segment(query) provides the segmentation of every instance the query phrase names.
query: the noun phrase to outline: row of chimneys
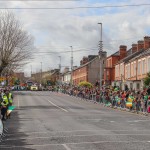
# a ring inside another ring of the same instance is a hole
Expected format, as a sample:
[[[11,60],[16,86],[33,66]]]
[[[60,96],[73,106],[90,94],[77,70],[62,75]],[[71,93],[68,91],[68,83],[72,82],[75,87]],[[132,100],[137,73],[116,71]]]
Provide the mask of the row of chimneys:
[[[145,36],[144,39],[145,40],[141,40],[136,43],[138,44],[132,44],[132,53],[134,53],[143,49],[144,50],[148,49],[149,47],[150,49],[150,37],[149,36]],[[120,48],[119,51],[121,59],[120,57],[121,60],[123,58],[126,57],[127,53],[127,46],[123,45],[120,45]]]
[[[136,43],[138,44],[132,44],[132,54],[136,52],[141,50],[145,50],[149,48],[150,48],[150,37],[149,36],[145,36],[144,39],[145,40],[140,40]],[[122,59],[126,57],[127,55],[127,46],[123,45],[120,45],[119,53],[120,57],[119,59],[121,60]],[[92,59],[96,56],[94,55],[90,55],[87,57],[84,56],[82,60],[80,61],[80,65],[82,65],[88,62],[90,58]]]

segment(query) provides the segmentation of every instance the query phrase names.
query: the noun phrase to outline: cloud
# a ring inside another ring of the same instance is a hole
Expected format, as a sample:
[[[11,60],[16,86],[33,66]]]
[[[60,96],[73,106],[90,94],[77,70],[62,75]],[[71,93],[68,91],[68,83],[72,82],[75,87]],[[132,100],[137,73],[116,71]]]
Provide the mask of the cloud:
[[[120,45],[125,44],[130,48],[132,43],[143,38],[144,35],[149,35],[150,18],[149,13],[150,13],[149,6],[144,6],[140,7],[125,7],[121,8],[87,9],[66,9],[62,10],[58,9],[22,9],[14,10],[14,12],[23,25],[24,29],[34,36],[35,40],[35,45],[37,48],[34,58],[30,63],[24,67],[25,72],[30,73],[31,64],[33,72],[39,71],[41,66],[40,65],[41,61],[43,65],[43,70],[47,70],[50,68],[58,68],[59,60],[58,56],[62,56],[62,66],[70,66],[71,54],[70,50],[70,46],[73,46],[74,54],[74,65],[79,65],[81,58],[90,54],[98,54],[98,43],[100,39],[100,26],[96,23],[101,22],[103,23],[103,38],[104,50],[106,50],[109,55],[117,51]],[[112,0],[107,3],[103,0],[104,1],[56,1],[42,1],[44,2],[36,1],[37,2],[32,1],[28,2],[24,1],[21,2],[17,1],[7,3],[1,2],[1,6],[5,7],[40,8],[64,8],[84,6],[95,6],[116,5],[131,4],[135,4],[135,1],[131,0],[127,0],[121,1]],[[47,54],[38,52],[65,52],[63,53],[55,53]],[[146,3],[146,0],[143,0],[142,3]],[[141,2],[136,1],[136,4]]]

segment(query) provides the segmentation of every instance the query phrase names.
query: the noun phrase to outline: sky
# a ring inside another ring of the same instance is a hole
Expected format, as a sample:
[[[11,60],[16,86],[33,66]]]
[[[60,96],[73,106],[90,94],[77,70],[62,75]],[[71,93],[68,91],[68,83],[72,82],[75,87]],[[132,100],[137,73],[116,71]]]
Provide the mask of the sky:
[[[34,43],[36,50],[34,50],[32,58],[27,65],[24,66],[20,71],[24,71],[27,76],[30,76],[31,70],[33,74],[34,73],[39,72],[42,64],[42,70],[47,71],[53,69],[57,69],[60,63],[62,67],[60,71],[63,71],[64,67],[71,67],[71,45],[73,49],[73,66],[80,66],[80,61],[84,56],[93,55],[97,55],[99,50],[98,43],[99,45],[100,38],[101,26],[97,23],[102,23],[103,43],[103,50],[107,52],[107,56],[112,54],[119,50],[119,45],[127,45],[127,48],[130,49],[132,44],[137,42],[138,40],[142,40],[144,36],[150,36],[150,3],[149,0],[91,0],[43,0],[39,1],[33,0],[21,0],[23,1],[15,0],[0,0],[0,9],[3,10],[7,9],[15,14],[17,18],[21,23],[24,29],[25,30],[34,37]],[[138,5],[141,4],[149,4],[149,5],[138,6],[114,7],[112,6]],[[105,7],[110,6],[112,7]]]

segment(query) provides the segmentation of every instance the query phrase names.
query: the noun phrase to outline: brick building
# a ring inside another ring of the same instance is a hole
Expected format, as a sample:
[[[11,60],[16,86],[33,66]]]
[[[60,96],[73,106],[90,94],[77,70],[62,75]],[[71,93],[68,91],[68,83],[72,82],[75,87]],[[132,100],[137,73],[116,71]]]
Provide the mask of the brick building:
[[[96,80],[99,80],[100,68],[100,60],[98,56],[99,55],[90,55],[87,57],[83,57],[83,58],[80,62],[80,67],[77,68],[73,70],[72,77],[73,83],[74,85],[78,85],[81,81],[85,81],[89,82],[93,84],[95,84]],[[105,61],[103,65],[104,67],[105,65]],[[102,70],[101,70],[102,72],[104,71]],[[105,57],[106,59],[106,54]]]
[[[146,75],[150,70],[150,37],[146,36],[145,35],[144,40],[141,40],[136,43],[138,44],[132,44],[132,48],[129,51],[132,53],[120,61],[115,65],[115,81],[116,85],[120,86],[122,89],[126,89],[126,88],[138,90],[142,89],[144,85],[143,84],[143,80],[146,76]]]
[[[111,84],[115,79],[115,64],[119,61],[127,56],[127,46],[121,45],[119,51],[116,52],[108,57],[107,56],[106,63],[106,67],[104,69],[104,77],[105,85],[111,85]]]

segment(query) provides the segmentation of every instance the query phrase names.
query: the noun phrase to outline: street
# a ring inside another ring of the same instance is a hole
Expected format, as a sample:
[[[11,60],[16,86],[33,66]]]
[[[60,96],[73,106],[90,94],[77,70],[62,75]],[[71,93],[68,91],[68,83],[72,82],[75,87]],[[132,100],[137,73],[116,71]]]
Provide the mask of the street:
[[[15,92],[14,103],[16,109],[11,113],[11,118],[4,122],[4,126],[8,129],[6,135],[1,143],[0,150],[4,149],[25,150],[23,149],[34,150],[144,150],[149,149],[150,145],[150,119],[149,117],[122,111],[117,110],[110,108],[97,104],[59,93],[54,93],[47,91],[22,91],[18,92]]]

